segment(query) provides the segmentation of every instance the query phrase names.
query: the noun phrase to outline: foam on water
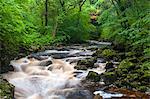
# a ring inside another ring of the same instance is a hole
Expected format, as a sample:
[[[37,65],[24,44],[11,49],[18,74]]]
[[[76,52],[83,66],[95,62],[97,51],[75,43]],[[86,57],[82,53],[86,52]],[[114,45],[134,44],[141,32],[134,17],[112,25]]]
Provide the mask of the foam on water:
[[[97,95],[98,94],[104,98],[102,99],[109,99],[113,97],[113,98],[116,97],[122,97],[124,95],[122,94],[117,93],[119,94],[115,93],[116,94],[110,93],[109,93],[102,91],[95,91],[94,94]]]
[[[56,97],[56,95],[55,96],[55,92],[59,89],[59,90],[63,90],[67,88],[72,88],[72,87],[76,88],[80,83],[79,79],[75,78],[73,75],[74,70],[70,64],[66,62],[61,60],[57,60],[53,59],[52,61],[54,61],[52,65],[53,65],[52,69],[51,71],[46,68],[48,67],[40,66],[39,65],[40,63],[45,60],[40,61],[38,60],[25,58],[21,58],[23,59],[15,60],[11,61],[11,65],[14,66],[15,70],[14,72],[10,72],[6,74],[4,74],[4,78],[8,80],[9,82],[15,86],[15,98],[18,99],[47,99],[48,96],[49,97]],[[61,96],[57,96],[58,97],[59,97]],[[47,61],[49,61],[48,59]],[[52,93],[54,94],[51,94]],[[49,99],[51,98],[48,98]]]
[[[71,91],[79,88],[80,86],[80,81],[85,78],[88,74],[89,71],[93,71],[99,73],[99,74],[105,71],[104,66],[106,64],[98,64],[98,68],[90,69],[86,71],[78,70],[74,69],[74,64],[70,64],[69,62],[75,61],[75,63],[79,60],[92,57],[93,52],[89,50],[85,50],[85,48],[73,46],[77,49],[72,49],[65,51],[51,50],[47,50],[44,52],[40,52],[36,54],[33,54],[33,56],[39,57],[45,57],[41,59],[43,60],[39,60],[35,58],[29,57],[25,57],[17,60],[13,60],[9,63],[14,67],[14,71],[3,75],[5,79],[6,79],[12,84],[15,86],[15,94],[14,94],[16,99],[65,99],[66,95]],[[61,59],[54,59],[48,56],[49,53],[58,55],[59,53],[64,54],[68,57]],[[52,61],[52,64],[48,65],[49,66],[45,66],[42,64],[49,61]],[[74,78],[74,73],[77,72],[81,72],[75,77]]]

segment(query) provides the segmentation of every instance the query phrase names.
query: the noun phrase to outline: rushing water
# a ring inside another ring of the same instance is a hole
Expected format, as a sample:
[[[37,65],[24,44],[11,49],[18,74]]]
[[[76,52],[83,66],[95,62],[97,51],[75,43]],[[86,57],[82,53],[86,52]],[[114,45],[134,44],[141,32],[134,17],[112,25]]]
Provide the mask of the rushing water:
[[[101,63],[97,61],[96,65],[98,65],[98,67],[93,69],[89,69],[86,71],[73,69],[76,64],[78,60],[82,60],[83,59],[92,57],[91,55],[95,52],[87,49],[89,49],[96,46],[91,45],[91,46],[86,47],[80,46],[72,46],[68,48],[67,47],[63,48],[48,50],[47,50],[43,52],[35,53],[23,58],[17,60],[13,60],[9,63],[14,67],[14,71],[6,74],[4,74],[4,78],[8,80],[9,82],[15,86],[15,98],[18,99],[82,99],[90,99],[93,97],[92,96],[89,92],[89,91],[83,89],[81,84],[80,81],[84,79],[87,75],[89,71],[94,71],[100,74],[101,73],[105,72],[105,63]]]

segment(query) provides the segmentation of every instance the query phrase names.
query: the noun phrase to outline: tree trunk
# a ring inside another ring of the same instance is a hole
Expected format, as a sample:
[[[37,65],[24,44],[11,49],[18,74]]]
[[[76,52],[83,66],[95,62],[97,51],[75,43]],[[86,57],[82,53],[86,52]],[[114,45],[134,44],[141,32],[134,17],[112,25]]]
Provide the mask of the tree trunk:
[[[54,38],[56,35],[58,24],[57,19],[56,19],[53,30],[52,35]]]
[[[45,3],[45,26],[48,26],[48,0],[46,0]]]

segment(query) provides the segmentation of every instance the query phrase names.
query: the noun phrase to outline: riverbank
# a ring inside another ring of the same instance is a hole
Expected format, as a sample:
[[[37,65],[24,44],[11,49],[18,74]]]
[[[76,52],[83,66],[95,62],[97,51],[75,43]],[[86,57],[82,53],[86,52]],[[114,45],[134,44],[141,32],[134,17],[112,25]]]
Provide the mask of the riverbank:
[[[118,93],[126,94],[126,96],[129,95],[129,97],[133,96],[134,94],[134,97],[140,97],[136,95],[136,94],[138,90],[142,92],[144,92],[148,93],[149,86],[148,82],[149,82],[148,78],[149,76],[147,73],[149,69],[147,68],[148,64],[145,64],[148,60],[147,59],[144,61],[144,68],[142,64],[142,60],[140,65],[137,61],[140,58],[131,52],[119,52],[118,50],[114,50],[114,46],[110,46],[110,43],[102,43],[96,44],[90,43],[92,44],[76,44],[69,46],[62,46],[47,48],[49,50],[46,50],[46,48],[35,51],[40,51],[41,52],[35,53],[35,52],[29,55],[29,56],[39,60],[41,55],[42,56],[50,56],[56,59],[62,59],[71,63],[75,63],[78,64],[74,67],[79,70],[81,71],[79,72],[78,70],[78,77],[85,77],[84,82],[83,80],[82,86],[83,86],[89,90],[90,89],[95,89],[91,92],[98,90],[106,91],[111,89],[112,93],[116,91],[116,89],[122,88],[120,90],[125,88],[129,89],[122,92],[123,91],[118,91]],[[111,85],[112,85],[119,88],[114,89],[114,91],[112,91],[111,87],[107,87]],[[140,83],[139,77],[144,80]],[[139,96],[142,97],[143,93]],[[135,91],[130,91],[130,90],[134,90]],[[44,50],[42,51],[39,50]]]

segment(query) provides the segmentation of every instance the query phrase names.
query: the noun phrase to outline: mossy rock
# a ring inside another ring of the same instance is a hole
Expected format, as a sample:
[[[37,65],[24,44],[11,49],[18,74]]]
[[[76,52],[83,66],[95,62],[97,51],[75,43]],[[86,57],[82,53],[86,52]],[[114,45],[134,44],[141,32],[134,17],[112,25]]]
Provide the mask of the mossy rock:
[[[125,55],[127,57],[133,57],[137,54],[134,52],[126,52]]]
[[[119,62],[120,62],[126,58],[125,53],[123,52],[119,53],[116,53],[115,57],[113,57],[113,60]]]
[[[0,99],[13,99],[14,95],[14,86],[7,82],[6,80],[2,79],[2,77],[0,77]]]
[[[88,68],[84,65],[77,65],[76,64],[75,69],[80,70],[87,70]]]
[[[101,57],[101,53],[103,52],[103,49],[100,49],[96,50],[95,54],[94,52],[92,56],[95,57]]]
[[[102,51],[101,56],[107,60],[109,60],[113,59],[114,56],[116,56],[116,52],[114,50],[108,49],[106,49]]]
[[[104,46],[96,50],[95,54],[94,52],[92,56],[95,57],[101,57],[101,53],[104,51],[102,50],[109,49],[111,48],[108,46]]]
[[[100,81],[100,75],[98,73],[91,71],[90,70],[86,78],[86,79],[96,82]]]
[[[115,70],[114,69],[114,65],[113,62],[109,61],[110,62],[107,62],[105,67],[106,71],[106,72],[111,71]]]
[[[75,66],[76,69],[80,69],[84,68],[85,69],[90,68],[94,68],[94,63],[96,62],[96,58],[89,58],[91,59],[87,59],[78,61],[77,66]]]
[[[104,81],[106,84],[110,84],[114,83],[117,79],[117,74],[116,76],[115,72],[105,72],[105,73],[101,75],[101,77]]]
[[[145,86],[138,86],[137,89],[138,90],[142,92],[145,92],[150,89],[150,85],[149,87]]]
[[[150,57],[148,56],[143,56],[139,57],[140,62],[142,62],[142,63],[150,60]]]
[[[141,80],[146,82],[150,82],[150,71],[144,71],[144,75],[140,77]]]
[[[112,43],[112,47],[115,51],[116,50],[120,52],[124,52],[127,48],[126,47],[128,46],[125,46],[125,43],[118,42],[114,42]]]
[[[134,89],[144,92],[148,91],[148,90],[150,87],[149,83],[150,81],[150,71],[149,73],[150,69],[150,62],[148,62],[148,61],[141,64],[135,63],[129,59],[125,59],[123,60],[122,60],[117,68],[115,68],[115,71],[111,72],[113,71],[107,71],[102,75],[105,83],[108,84],[113,84],[119,87],[122,87],[130,89]]]
[[[133,68],[135,65],[135,64],[131,62],[127,59],[126,59],[122,61],[121,61],[118,67],[120,69],[129,69],[129,70]]]

